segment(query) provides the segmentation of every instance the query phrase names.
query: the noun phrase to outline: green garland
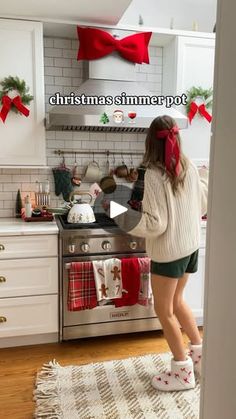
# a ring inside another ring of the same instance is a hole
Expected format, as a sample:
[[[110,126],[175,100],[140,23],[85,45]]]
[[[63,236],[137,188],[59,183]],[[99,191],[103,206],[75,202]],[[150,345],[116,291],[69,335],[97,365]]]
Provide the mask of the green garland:
[[[17,77],[10,76],[5,78],[0,82],[1,89],[0,90],[0,103],[1,101],[3,96],[8,94],[11,91],[16,90],[21,98],[22,103],[25,105],[29,105],[32,100],[33,100],[33,96],[29,94],[29,88],[26,84],[24,80],[21,80]],[[11,110],[17,113],[19,112],[17,108],[12,104]]]
[[[213,100],[212,98],[213,92],[212,88],[208,89],[204,89],[200,87],[193,87],[187,91],[187,98],[186,109],[188,114],[190,110],[190,106],[191,102],[194,102],[197,97],[201,97],[203,100],[207,109],[211,109],[212,108]]]

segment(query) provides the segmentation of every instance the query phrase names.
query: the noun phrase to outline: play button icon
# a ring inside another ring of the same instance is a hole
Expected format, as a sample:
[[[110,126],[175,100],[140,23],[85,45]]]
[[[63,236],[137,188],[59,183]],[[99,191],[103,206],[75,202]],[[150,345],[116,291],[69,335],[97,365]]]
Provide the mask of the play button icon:
[[[132,197],[132,188],[128,186],[123,184],[119,184],[114,192],[108,194],[101,191],[97,197],[94,202],[93,209],[95,214],[102,213],[109,217],[113,223],[108,223],[103,225],[104,230],[107,230],[110,234],[111,230],[111,225],[118,227],[125,232],[128,232],[135,228],[139,223],[142,216],[142,211],[133,210],[131,204],[130,206],[130,201]]]
[[[117,203],[113,201],[110,201],[110,218],[114,218],[118,216],[127,211],[128,211],[128,208],[124,207],[124,206]]]

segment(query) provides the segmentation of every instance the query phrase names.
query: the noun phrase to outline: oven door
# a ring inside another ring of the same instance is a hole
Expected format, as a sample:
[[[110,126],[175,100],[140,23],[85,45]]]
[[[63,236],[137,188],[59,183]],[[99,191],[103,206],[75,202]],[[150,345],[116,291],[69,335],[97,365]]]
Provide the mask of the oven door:
[[[160,323],[157,324],[157,320],[153,305],[143,306],[138,304],[116,308],[114,304],[103,306],[98,306],[92,309],[77,311],[69,311],[67,307],[68,283],[68,274],[71,261],[72,262],[78,262],[95,260],[103,260],[114,257],[119,259],[133,257],[144,257],[147,255],[138,253],[136,254],[132,253],[132,254],[107,255],[95,256],[89,256],[68,258],[64,258],[63,265],[63,282],[62,280],[63,295],[62,326],[63,330],[62,334],[64,339],[81,337],[133,332],[141,330],[147,330],[160,329]],[[139,326],[134,327],[134,321],[138,321]],[[152,323],[151,327],[146,323],[149,319]]]

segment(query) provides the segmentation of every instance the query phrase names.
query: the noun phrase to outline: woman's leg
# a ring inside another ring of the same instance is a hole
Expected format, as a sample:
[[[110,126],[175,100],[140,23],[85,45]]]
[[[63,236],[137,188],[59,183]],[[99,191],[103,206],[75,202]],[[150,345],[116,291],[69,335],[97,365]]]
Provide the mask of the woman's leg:
[[[201,345],[202,341],[195,319],[191,310],[184,300],[183,297],[183,292],[189,276],[186,272],[183,277],[178,280],[173,300],[173,309],[174,313],[178,320],[181,326],[189,338],[191,342],[191,344],[196,345]]]
[[[173,354],[175,361],[186,361],[186,356],[182,334],[177,321],[174,314],[173,309],[173,303],[174,297],[178,282],[178,279],[161,276],[152,273],[152,290],[154,298],[154,305],[156,313],[160,321],[163,328],[164,334],[170,348]]]

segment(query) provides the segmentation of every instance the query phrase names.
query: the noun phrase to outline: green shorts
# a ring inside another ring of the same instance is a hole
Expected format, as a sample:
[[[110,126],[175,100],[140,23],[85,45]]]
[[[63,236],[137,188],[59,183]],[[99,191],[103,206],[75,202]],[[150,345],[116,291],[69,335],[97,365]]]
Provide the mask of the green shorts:
[[[176,278],[180,278],[186,273],[194,273],[197,271],[198,267],[198,250],[197,250],[189,256],[173,261],[165,263],[162,263],[151,261],[151,273],[163,276]]]

